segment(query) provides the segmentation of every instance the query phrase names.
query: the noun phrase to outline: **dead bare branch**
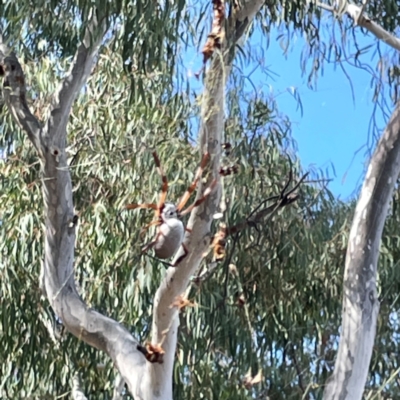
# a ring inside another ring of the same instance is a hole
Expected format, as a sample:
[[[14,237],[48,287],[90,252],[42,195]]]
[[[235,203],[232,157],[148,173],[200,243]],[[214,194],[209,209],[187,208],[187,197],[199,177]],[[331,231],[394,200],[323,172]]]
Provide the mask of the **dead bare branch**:
[[[287,190],[293,178],[292,170],[290,170],[289,177],[280,194],[275,196],[272,196],[264,200],[250,213],[248,217],[241,222],[231,227],[226,227],[226,225],[222,224],[217,234],[213,237],[211,246],[214,252],[214,260],[218,261],[223,259],[225,255],[225,250],[226,238],[243,230],[249,227],[253,227],[257,228],[257,224],[261,222],[267,215],[270,219],[279,209],[291,204],[297,200],[299,196],[296,192],[299,187],[308,175],[308,173],[304,174],[299,181],[295,184],[293,188],[288,191]],[[273,203],[267,207],[263,208],[262,207],[273,200]]]

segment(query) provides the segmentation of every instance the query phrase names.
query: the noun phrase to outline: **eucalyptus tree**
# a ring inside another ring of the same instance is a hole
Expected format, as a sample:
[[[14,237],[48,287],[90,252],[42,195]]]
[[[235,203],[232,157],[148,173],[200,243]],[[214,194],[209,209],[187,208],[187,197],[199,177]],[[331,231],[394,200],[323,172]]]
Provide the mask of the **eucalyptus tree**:
[[[377,285],[377,268],[381,237],[400,170],[400,155],[399,140],[400,130],[399,109],[397,104],[380,139],[371,157],[355,212],[350,232],[345,265],[341,331],[338,351],[333,374],[327,383],[324,395],[325,399],[361,399],[367,379],[374,344],[379,308]],[[358,5],[344,0],[337,2],[314,2],[316,6],[329,12],[332,18],[340,19],[343,46],[337,51],[345,53],[349,46],[345,33],[347,29],[359,26],[365,29],[377,39],[392,47],[397,53],[400,49],[399,42],[395,35],[397,26],[394,22],[398,17],[397,13],[398,5],[394,2],[372,2],[364,1]],[[389,64],[388,70],[382,68],[378,81],[378,89],[382,87],[382,75],[388,73],[392,75],[393,67]],[[346,14],[349,18],[351,26],[343,18]],[[353,59],[358,60],[359,52],[356,52]],[[396,81],[398,77],[393,77],[392,81]]]
[[[269,3],[250,1],[239,4],[213,3],[213,25],[203,50],[204,60],[210,64],[204,71],[204,87],[195,100],[179,74],[180,47],[194,39],[205,16],[211,16],[210,4],[185,9],[185,3],[104,3],[95,8],[87,2],[54,4],[46,2],[7,3],[0,9],[4,33],[0,55],[0,71],[3,77],[3,146],[1,210],[2,228],[2,334],[4,338],[1,391],[3,397],[61,395],[70,388],[73,375],[81,372],[82,382],[74,377],[72,396],[85,392],[95,398],[108,398],[113,388],[117,399],[126,381],[133,398],[236,398],[269,396],[273,398],[315,398],[321,395],[324,382],[332,370],[339,320],[338,310],[341,291],[341,272],[352,205],[342,205],[309,184],[298,188],[302,195],[291,207],[259,224],[254,223],[229,238],[225,259],[219,264],[210,260],[209,243],[218,226],[212,226],[212,216],[223,217],[228,227],[237,225],[267,199],[281,193],[293,170],[301,171],[297,163],[289,163],[287,153],[293,158],[288,120],[277,115],[274,102],[258,93],[247,94],[236,89],[244,87],[232,68],[237,47],[255,19],[267,35],[273,24],[285,23],[288,31],[301,31],[310,40],[305,55],[313,60],[311,76],[316,76],[324,60],[324,43],[320,35],[321,8],[341,20],[346,13],[376,35],[380,24],[387,38],[395,28],[393,12],[373,22],[362,14],[384,6],[375,1],[356,5],[285,1]],[[344,288],[343,332],[333,377],[326,389],[325,398],[360,398],[366,382],[377,313],[375,273],[380,236],[397,173],[396,140],[384,154],[381,150],[395,137],[397,124],[394,118],[381,141],[361,195],[351,233]],[[140,254],[141,228],[150,221],[142,212],[120,212],[128,202],[151,202],[161,183],[150,154],[156,148],[171,186],[169,198],[178,198],[193,178],[198,152],[212,155],[198,194],[215,178],[219,185],[201,206],[193,210],[188,223],[191,232],[185,239],[190,254],[175,268],[168,268]],[[220,169],[239,163],[240,173],[220,179]],[[374,360],[372,376],[393,377]],[[165,351],[163,364],[149,362],[142,353],[159,355]],[[194,299],[197,305],[178,311],[184,299]],[[228,156],[220,147],[227,141],[234,147]],[[42,231],[41,190],[45,207],[45,223]],[[64,327],[78,338],[58,334]],[[14,127],[17,121],[31,143]],[[369,384],[375,394],[382,381]],[[354,28],[345,22],[338,26],[344,31]],[[83,341],[109,354],[110,360]],[[193,145],[193,133],[198,125],[197,145]],[[111,367],[113,363],[124,379],[120,380]],[[340,57],[341,47],[334,43],[332,47]],[[9,48],[18,49],[19,58]],[[349,316],[356,326],[347,323]],[[191,125],[195,114],[199,120]]]
[[[87,83],[94,61],[102,62],[102,56],[98,56],[99,46],[106,46],[122,25],[125,29],[131,21],[128,15],[116,13],[121,5],[117,3],[114,10],[105,2],[101,7],[91,8],[87,6],[66,4],[50,10],[57,13],[59,17],[45,23],[47,29],[61,32],[64,26],[62,20],[66,16],[68,27],[52,52],[63,51],[64,39],[68,51],[71,43],[79,43],[69,71],[55,70],[55,77],[61,77],[58,88],[49,88],[45,80],[37,80],[37,85],[49,90],[49,103],[41,103],[42,92],[37,90],[37,111],[33,114],[28,105],[26,81],[21,63],[9,47],[13,42],[13,37],[2,37],[0,71],[3,78],[2,94],[6,105],[13,118],[27,135],[39,159],[42,191],[45,212],[43,261],[39,285],[59,320],[68,331],[92,346],[108,354],[135,398],[171,398],[173,369],[177,342],[179,307],[173,305],[186,290],[209,246],[211,223],[220,201],[220,183],[201,207],[194,208],[188,223],[190,233],[184,241],[190,252],[177,269],[170,267],[162,277],[154,299],[152,315],[151,343],[143,347],[122,324],[88,307],[79,294],[74,281],[74,248],[79,216],[74,210],[71,170],[80,155],[80,147],[69,163],[67,149],[67,126],[70,118],[77,118],[71,110],[79,93],[84,89],[83,97],[89,97],[90,87]],[[202,96],[199,147],[201,154],[207,152],[211,157],[207,180],[219,179],[222,136],[224,128],[224,95],[226,80],[232,65],[234,47],[261,6],[260,2],[249,2],[231,12],[226,22],[230,28],[225,32],[225,7],[224,3],[214,4],[213,29],[204,48],[204,62],[212,58],[206,73],[205,90]],[[153,56],[152,50],[146,52],[153,43],[149,41],[145,43],[135,36],[135,30],[140,24],[141,20],[124,35],[124,45],[129,45],[132,36],[136,46],[147,53],[142,58],[128,54],[133,60],[127,60],[123,51],[121,61],[129,67],[149,72],[141,65]],[[8,5],[4,17],[8,32],[26,20],[11,17],[24,14],[16,5]],[[79,200],[91,204],[94,191],[98,206],[107,196],[103,189],[84,182],[90,196]],[[15,354],[11,352],[7,377],[18,386],[19,377],[24,374],[22,366],[16,367],[12,361]],[[24,223],[29,225],[28,233],[39,235],[35,221],[37,214],[30,213]],[[13,235],[12,223],[14,212],[12,208],[4,213],[3,218],[8,227],[6,235]],[[32,42],[27,45],[35,50],[41,46],[49,48],[54,44],[50,41],[35,43],[37,36],[27,33]],[[92,88],[102,100],[109,82],[99,82]],[[15,253],[7,246],[4,258],[20,257],[19,244],[14,242]],[[91,136],[83,135],[82,139],[93,147],[100,132],[91,132]],[[137,135],[133,134],[130,149],[139,154],[141,147]],[[32,13],[33,17],[47,18],[45,4],[39,5],[45,8]],[[102,244],[102,229],[96,226],[96,245]],[[36,385],[35,377],[23,392],[28,394]],[[73,392],[79,394],[79,385],[75,379]],[[136,126],[130,125],[125,116],[125,127],[135,130]],[[11,161],[5,163],[9,180]],[[171,13],[179,13],[181,5],[177,4]],[[167,6],[152,9],[162,13]],[[97,173],[93,181],[98,183],[101,173]],[[121,155],[131,157],[126,148]],[[177,145],[173,153],[174,157],[179,155]],[[131,72],[133,83],[137,82],[135,74]],[[87,132],[86,122],[80,121]],[[162,160],[166,155],[159,149]],[[31,249],[28,257],[36,253]],[[73,35],[75,29],[82,33]],[[136,3],[136,13],[140,9]],[[115,140],[111,136],[110,145]],[[131,329],[136,331],[134,324]]]

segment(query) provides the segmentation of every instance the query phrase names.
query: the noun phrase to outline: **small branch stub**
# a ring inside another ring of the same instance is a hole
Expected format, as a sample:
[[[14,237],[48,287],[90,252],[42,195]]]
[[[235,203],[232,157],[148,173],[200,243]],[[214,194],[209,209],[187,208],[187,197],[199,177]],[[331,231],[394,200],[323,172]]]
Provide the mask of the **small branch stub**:
[[[137,350],[141,352],[150,363],[155,363],[162,364],[164,361],[164,356],[165,352],[163,349],[160,344],[158,344],[154,345],[149,342],[147,342],[145,347],[139,344],[137,346]]]

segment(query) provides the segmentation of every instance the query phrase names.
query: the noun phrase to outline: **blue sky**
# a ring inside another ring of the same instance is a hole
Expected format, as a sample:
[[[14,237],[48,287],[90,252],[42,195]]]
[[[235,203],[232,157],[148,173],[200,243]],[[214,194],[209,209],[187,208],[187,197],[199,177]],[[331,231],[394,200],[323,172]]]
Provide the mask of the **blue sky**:
[[[288,115],[293,125],[293,136],[297,142],[300,159],[304,168],[311,166],[324,170],[328,170],[329,176],[333,179],[329,186],[333,193],[344,200],[356,195],[361,184],[364,170],[368,159],[367,155],[370,131],[370,119],[372,115],[374,106],[372,101],[373,91],[371,87],[371,76],[365,71],[350,66],[346,68],[351,78],[355,95],[353,100],[350,82],[341,70],[330,65],[324,67],[324,76],[319,78],[317,90],[313,91],[307,87],[307,77],[302,77],[299,63],[301,50],[304,44],[300,42],[286,59],[282,53],[282,49],[276,41],[272,40],[267,53],[269,59],[274,61],[269,68],[278,75],[271,84],[275,93],[286,92],[276,97],[280,111]],[[291,87],[295,87],[299,93],[303,107],[303,116],[298,108],[295,99],[286,91]],[[384,129],[384,119],[378,111],[377,118],[379,127]],[[376,61],[371,61],[371,65],[375,65]]]
[[[344,201],[357,196],[368,160],[368,151],[371,151],[371,137],[370,122],[374,107],[372,100],[371,75],[363,70],[346,65],[346,70],[351,79],[354,91],[354,100],[352,94],[351,85],[341,69],[330,65],[324,65],[324,75],[319,77],[316,90],[312,90],[307,87],[307,76],[302,76],[300,65],[300,55],[305,43],[303,39],[291,43],[291,50],[286,57],[276,38],[280,32],[271,32],[269,48],[265,50],[265,63],[271,73],[268,77],[260,71],[253,73],[250,78],[257,88],[261,87],[276,96],[279,111],[287,115],[292,122],[292,132],[298,146],[298,153],[304,170],[313,169],[321,170],[332,179],[329,185],[330,190]],[[202,57],[200,52],[188,52],[187,64],[188,70],[196,71],[200,69]],[[364,46],[375,43],[375,38],[356,31],[356,37],[359,44]],[[263,46],[260,32],[256,33],[249,39],[252,46]],[[375,69],[377,58],[372,56],[372,51],[362,59]],[[302,114],[295,99],[289,92],[295,87],[302,103]],[[382,115],[378,110],[375,120],[381,130],[385,125]],[[254,69],[254,63],[248,67],[249,71]]]

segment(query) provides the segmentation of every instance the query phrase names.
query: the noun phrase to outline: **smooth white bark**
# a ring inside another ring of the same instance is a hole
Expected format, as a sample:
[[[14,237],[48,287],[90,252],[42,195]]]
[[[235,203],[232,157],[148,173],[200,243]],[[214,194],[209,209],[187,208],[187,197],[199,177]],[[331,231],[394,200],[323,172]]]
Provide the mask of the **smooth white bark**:
[[[129,332],[119,323],[87,307],[78,294],[75,286],[73,270],[76,216],[74,215],[71,178],[66,159],[67,125],[72,105],[89,76],[106,28],[101,18],[93,14],[91,23],[88,27],[83,41],[77,51],[69,73],[62,82],[53,97],[50,117],[43,128],[28,108],[25,95],[26,90],[22,68],[14,54],[10,53],[4,43],[0,43],[0,65],[4,71],[4,95],[7,106],[17,122],[25,130],[36,149],[42,164],[43,178],[42,182],[45,211],[45,248],[44,265],[41,277],[41,286],[55,311],[70,332],[87,343],[107,353],[112,359],[136,400],[172,400],[172,377],[179,322],[177,309],[169,307],[175,298],[185,292],[210,243],[210,225],[220,197],[219,184],[204,204],[192,211],[188,226],[193,232],[185,240],[190,253],[178,268],[169,268],[155,296],[152,332],[152,343],[161,343],[165,352],[164,364],[152,364],[146,361],[142,353],[137,349],[138,344]],[[219,176],[222,134],[224,127],[224,95],[226,80],[231,68],[234,45],[245,31],[262,5],[261,0],[247,1],[239,14],[231,16],[229,37],[235,38],[227,51],[216,51],[207,74],[202,112],[201,133],[201,153],[208,151],[212,157],[208,172],[208,183]],[[203,191],[201,187],[197,196]]]
[[[385,30],[385,29],[375,22],[364,12],[365,4],[361,5],[354,4],[347,1],[340,2],[339,10],[334,7],[324,3],[316,1],[316,5],[325,10],[333,13],[334,14],[338,14],[340,18],[343,14],[347,14],[353,20],[355,25],[361,26],[369,31],[378,39],[384,42],[391,47],[399,51],[400,51],[400,39],[391,33]]]
[[[55,311],[70,332],[87,343],[108,353],[136,398],[141,398],[139,383],[145,370],[146,359],[137,349],[138,344],[127,330],[117,322],[87,307],[78,294],[74,283],[73,270],[76,220],[74,215],[71,179],[65,152],[67,136],[66,128],[72,104],[90,74],[99,47],[105,33],[105,24],[93,16],[92,22],[87,29],[83,43],[79,46],[69,74],[65,78],[53,98],[51,116],[43,128],[29,110],[26,100],[26,90],[23,71],[16,57],[4,43],[0,43],[0,65],[3,72],[3,94],[7,105],[15,120],[26,132],[37,151],[42,165],[43,177],[42,181],[45,212],[45,250],[43,270],[41,276],[41,285]]]
[[[381,236],[395,185],[400,172],[400,106],[398,103],[371,159],[368,170],[357,205],[349,239],[345,266],[341,332],[338,352],[333,375],[328,380],[324,395],[324,400],[356,400],[362,398],[368,374],[376,332],[376,326],[379,309],[379,304],[376,286],[377,266]],[[394,49],[400,50],[400,40],[370,19],[364,12],[366,1],[361,6],[344,1],[340,2],[338,8],[316,1],[318,6],[339,16],[346,14],[352,18],[355,24],[365,28]]]
[[[324,400],[357,400],[362,398],[367,378],[374,343],[379,305],[376,286],[377,266],[381,236],[396,182],[400,172],[400,105],[398,103],[371,159],[362,190],[358,201],[350,234],[346,258],[342,315],[342,327],[338,352],[333,375],[328,381],[324,395]]]
[[[352,3],[346,5],[345,12],[354,20],[355,24],[365,28],[366,29],[376,36],[376,38],[384,42],[395,49],[400,51],[400,39],[399,39],[384,29],[378,24],[368,17],[363,11],[363,7]]]

